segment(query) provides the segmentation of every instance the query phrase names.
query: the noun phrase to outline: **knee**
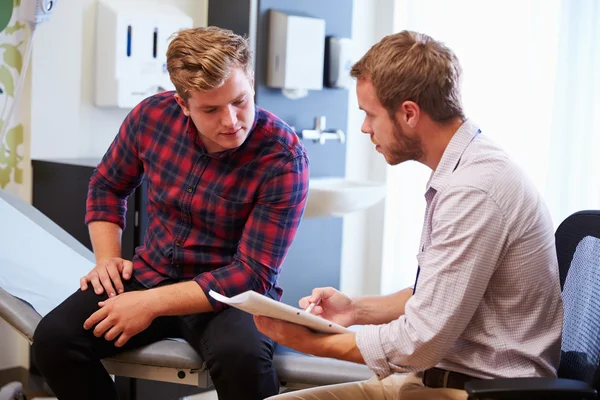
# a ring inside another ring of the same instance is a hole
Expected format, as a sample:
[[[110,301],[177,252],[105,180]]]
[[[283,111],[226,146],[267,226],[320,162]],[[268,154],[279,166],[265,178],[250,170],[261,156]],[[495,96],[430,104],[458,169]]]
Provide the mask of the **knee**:
[[[246,374],[249,368],[259,371],[271,369],[273,353],[273,343],[269,340],[262,340],[257,342],[251,341],[246,341],[239,337],[237,340],[222,340],[212,346],[211,353],[213,361],[221,366],[226,368],[231,371],[243,370]]]
[[[204,353],[211,377],[219,394],[219,398],[228,399],[237,399],[241,398],[254,399],[263,399],[277,394],[279,390],[279,384],[272,358],[273,354],[273,342],[264,337],[257,340],[257,336],[247,335],[222,335],[218,340],[214,340],[211,347],[205,347]]]

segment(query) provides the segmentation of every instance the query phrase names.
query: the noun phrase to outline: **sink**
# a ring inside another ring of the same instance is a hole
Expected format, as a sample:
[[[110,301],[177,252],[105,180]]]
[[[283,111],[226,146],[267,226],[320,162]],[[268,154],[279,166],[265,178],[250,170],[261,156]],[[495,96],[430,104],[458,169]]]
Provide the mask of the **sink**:
[[[308,218],[339,217],[354,212],[366,209],[374,205],[385,197],[385,184],[371,181],[358,181],[348,180],[344,178],[330,177],[323,178],[314,178],[310,179],[308,197],[304,217]]]

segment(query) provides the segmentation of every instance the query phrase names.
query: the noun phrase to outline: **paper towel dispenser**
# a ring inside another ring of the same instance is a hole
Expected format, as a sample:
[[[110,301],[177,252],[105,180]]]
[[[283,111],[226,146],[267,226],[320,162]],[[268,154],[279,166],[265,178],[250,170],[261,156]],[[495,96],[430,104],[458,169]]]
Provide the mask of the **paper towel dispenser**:
[[[324,72],[325,23],[323,19],[288,14],[271,8],[269,12],[269,41],[267,83],[269,87],[302,92],[309,90],[319,90],[323,88]]]
[[[327,84],[328,87],[337,88],[348,88],[352,86],[353,80],[350,75],[351,68],[356,61],[355,49],[353,40],[349,38],[328,37],[327,40],[328,44],[327,48],[328,56],[327,54],[328,61]]]

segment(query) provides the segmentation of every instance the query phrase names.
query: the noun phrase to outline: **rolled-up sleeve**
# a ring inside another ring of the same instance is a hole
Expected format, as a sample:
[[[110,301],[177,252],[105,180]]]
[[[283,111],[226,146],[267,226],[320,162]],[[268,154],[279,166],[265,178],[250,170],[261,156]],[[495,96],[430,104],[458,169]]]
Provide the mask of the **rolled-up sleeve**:
[[[461,187],[447,189],[432,202],[431,219],[431,243],[418,256],[420,271],[416,292],[406,305],[404,315],[388,324],[365,327],[357,333],[356,342],[366,363],[381,379],[395,372],[419,371],[435,366],[448,352],[462,333],[478,308],[509,239],[506,221],[499,207],[483,190]]]
[[[252,210],[247,221],[233,263],[199,275],[195,279],[206,294],[215,312],[222,310],[225,306],[208,295],[209,290],[213,290],[227,296],[233,296],[248,290],[253,290],[261,294],[267,293],[276,283],[282,263],[295,236],[304,210],[308,193],[309,165],[306,155],[294,157],[273,173],[260,190],[257,201]]]
[[[125,228],[125,216],[127,208],[127,198],[140,183],[143,177],[143,165],[139,157],[138,128],[141,110],[144,103],[141,103],[130,112],[122,124],[117,135],[91,177],[88,189],[85,223],[87,224],[93,221],[105,221],[117,224],[123,229]]]

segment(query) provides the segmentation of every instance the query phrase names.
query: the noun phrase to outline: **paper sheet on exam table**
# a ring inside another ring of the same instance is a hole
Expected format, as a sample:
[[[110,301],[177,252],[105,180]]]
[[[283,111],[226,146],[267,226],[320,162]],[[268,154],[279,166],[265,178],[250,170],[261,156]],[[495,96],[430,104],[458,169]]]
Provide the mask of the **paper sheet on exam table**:
[[[79,288],[79,279],[90,271],[94,266],[93,262],[78,253],[55,237],[12,206],[0,199],[0,286],[10,294],[31,304],[40,315],[44,316]]]
[[[211,290],[208,294],[216,300],[247,312],[254,315],[260,315],[283,320],[294,323],[306,326],[316,331],[331,333],[343,333],[352,332],[352,330],[309,313],[305,311],[274,300],[266,296],[257,293],[253,291],[247,291],[238,295],[229,298]]]

